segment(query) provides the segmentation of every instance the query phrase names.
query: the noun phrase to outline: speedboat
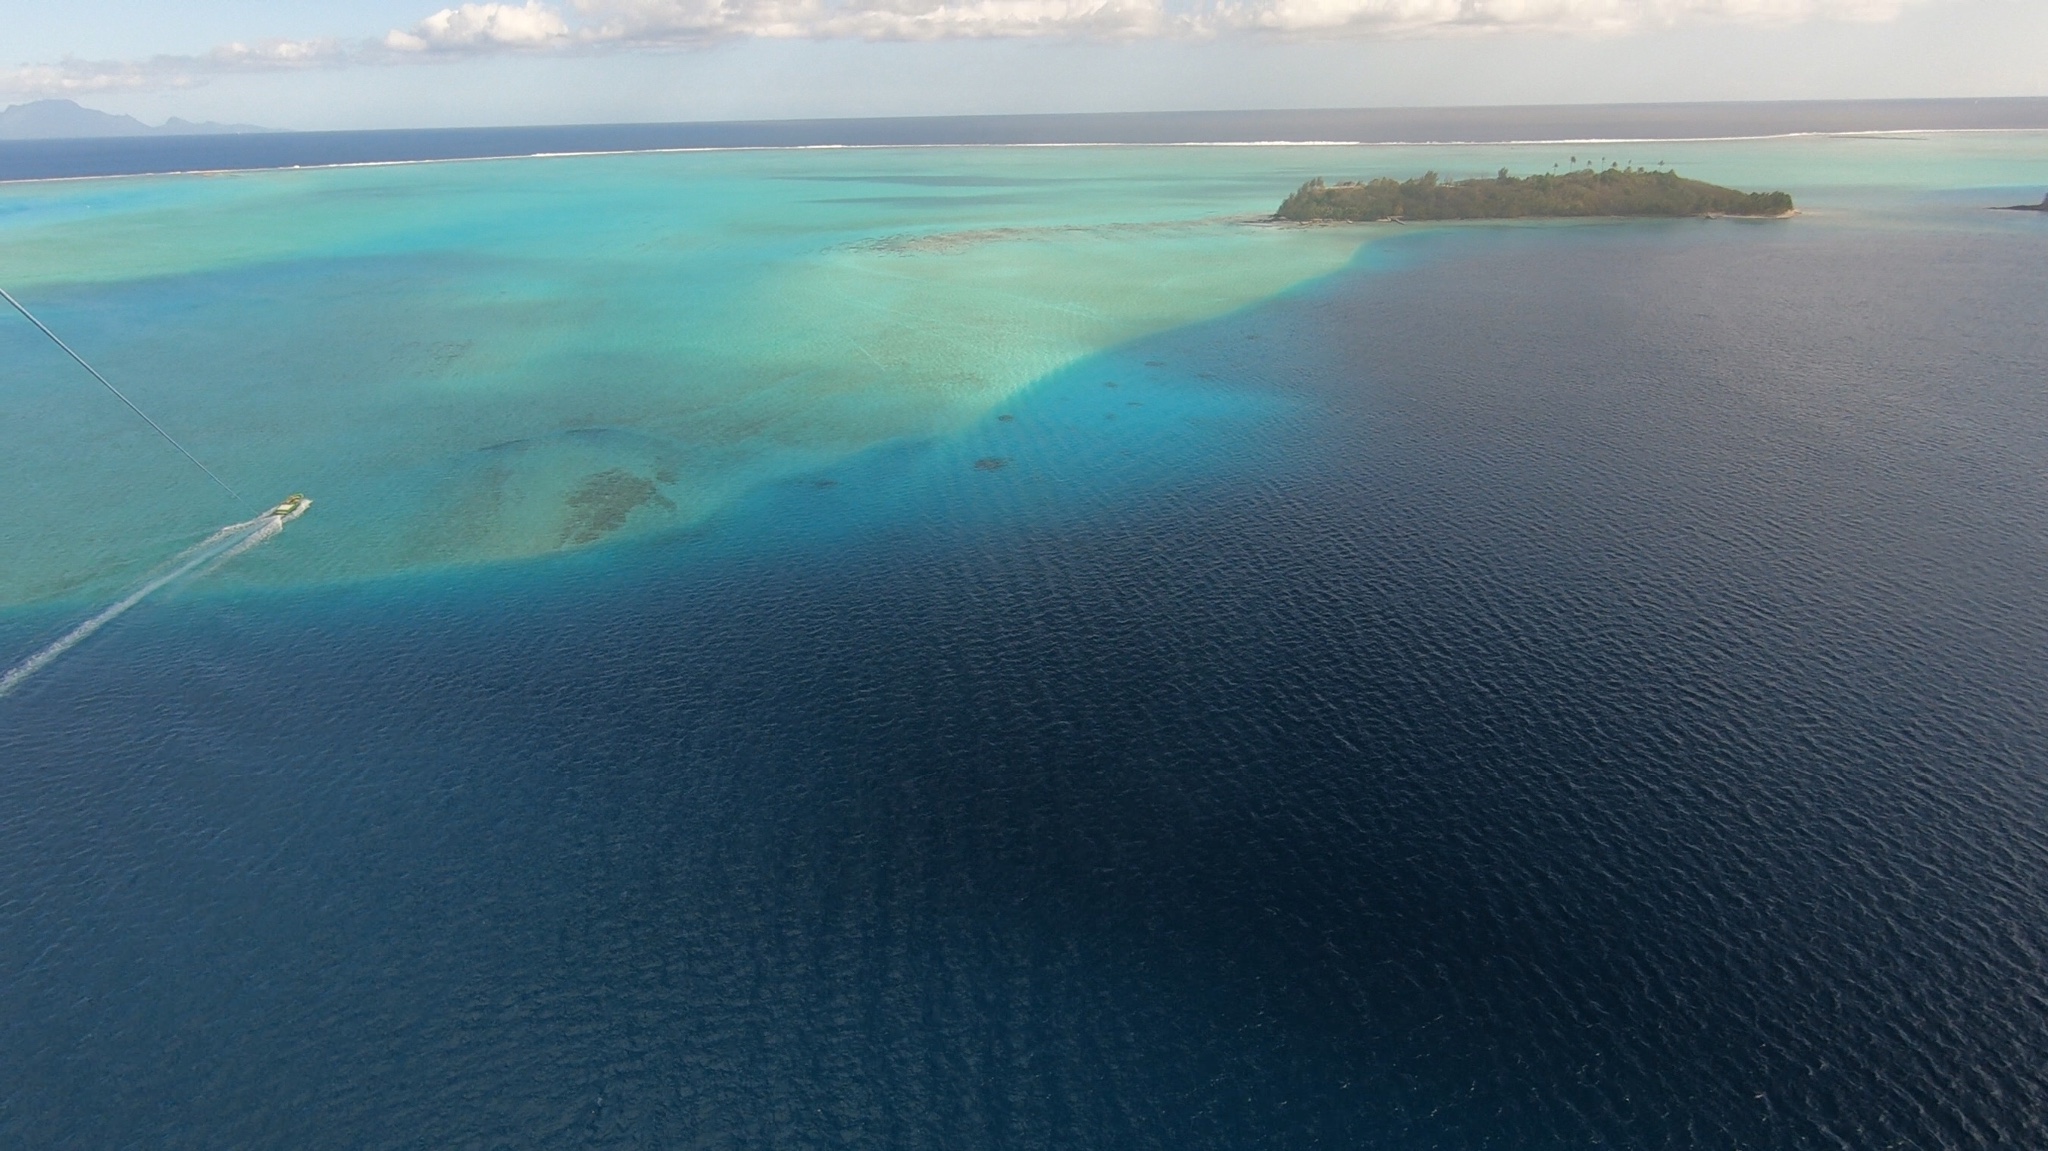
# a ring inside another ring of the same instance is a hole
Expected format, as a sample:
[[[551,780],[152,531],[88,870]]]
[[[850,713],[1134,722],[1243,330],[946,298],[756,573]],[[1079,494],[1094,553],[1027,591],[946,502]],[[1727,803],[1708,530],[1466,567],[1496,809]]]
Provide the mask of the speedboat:
[[[288,522],[303,514],[313,502],[303,494],[295,493],[265,514],[277,517],[282,521]]]

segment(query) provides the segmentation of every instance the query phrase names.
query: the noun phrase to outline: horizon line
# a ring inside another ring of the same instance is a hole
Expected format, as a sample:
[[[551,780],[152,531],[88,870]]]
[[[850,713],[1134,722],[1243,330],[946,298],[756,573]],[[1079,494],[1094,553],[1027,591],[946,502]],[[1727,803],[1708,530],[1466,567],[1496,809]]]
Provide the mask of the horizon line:
[[[0,147],[20,144],[151,139],[188,141],[252,136],[517,131],[573,129],[695,127],[900,123],[904,122],[1196,117],[1249,117],[1282,115],[1577,111],[1606,109],[1765,108],[1835,105],[1877,105],[2048,104],[2048,94],[2031,95],[1895,97],[1807,97],[1780,99],[1651,100],[1467,104],[1326,105],[1287,107],[1019,112],[918,113],[846,116],[779,116],[709,119],[606,120],[350,128],[273,128],[250,125],[220,124],[229,131],[154,135],[0,138]],[[66,103],[104,116],[134,118],[132,114],[106,112],[80,103],[71,96],[41,98],[4,106],[0,111],[42,103]],[[171,116],[164,123],[218,124]]]

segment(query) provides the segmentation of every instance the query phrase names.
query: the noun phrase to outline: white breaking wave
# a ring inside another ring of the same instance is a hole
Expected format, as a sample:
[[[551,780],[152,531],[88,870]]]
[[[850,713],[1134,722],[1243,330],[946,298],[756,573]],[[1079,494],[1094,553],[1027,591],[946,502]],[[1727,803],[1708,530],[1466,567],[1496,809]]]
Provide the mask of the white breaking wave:
[[[1875,129],[1805,130],[1770,133],[1679,136],[1527,138],[1522,139],[1290,140],[1231,141],[932,143],[705,145],[536,152],[413,159],[346,161],[239,168],[185,169],[146,172],[0,179],[0,186],[156,179],[171,176],[215,176],[259,173],[490,163],[648,155],[760,152],[932,150],[1272,148],[1291,147],[1386,149],[1433,147],[1484,148],[1500,147],[1733,143],[1809,139],[2040,134],[2040,128],[1897,128]]]
[[[157,591],[203,567],[202,575],[212,572],[227,561],[268,540],[282,530],[285,520],[278,515],[268,514],[221,528],[204,540],[173,557],[122,598],[0,675],[0,698],[8,695],[19,685]]]

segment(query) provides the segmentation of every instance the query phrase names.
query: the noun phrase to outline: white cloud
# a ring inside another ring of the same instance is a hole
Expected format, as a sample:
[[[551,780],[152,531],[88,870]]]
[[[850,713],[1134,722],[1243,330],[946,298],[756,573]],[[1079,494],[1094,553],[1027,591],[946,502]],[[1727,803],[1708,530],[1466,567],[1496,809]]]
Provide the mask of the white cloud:
[[[1611,33],[1705,21],[1790,23],[1817,19],[1886,20],[1917,0],[1173,0],[842,0],[576,0],[585,24],[563,40],[578,43],[660,44],[732,37],[791,37],[885,39],[1058,36],[1079,38],[1207,35],[1236,30],[1293,34],[1423,34],[1511,28]]]
[[[1213,14],[1214,26],[1264,29],[1292,33],[1335,31],[1406,33],[1512,28],[1607,33],[1676,26],[1688,22],[1792,23],[1813,20],[1881,20],[1896,16],[1910,0],[1222,0]]]
[[[25,66],[0,73],[0,92],[12,97],[35,99],[114,91],[188,86],[196,81],[189,76],[152,68],[149,62],[117,62],[64,61],[58,64]]]
[[[476,51],[541,47],[570,38],[570,29],[560,13],[537,0],[530,0],[519,6],[501,3],[466,3],[454,8],[444,8],[424,18],[409,31],[392,30],[382,40],[383,46],[399,52],[452,51]]]
[[[349,47],[337,40],[266,40],[248,43],[230,42],[199,56],[158,56],[139,60],[113,61],[65,60],[55,64],[38,64],[0,71],[0,95],[17,98],[66,97],[112,91],[156,90],[196,86],[209,76],[230,72],[269,71],[321,67],[348,61],[353,55]]]
[[[734,37],[785,38],[925,39],[1029,36],[1123,37],[1171,32],[1171,24],[1158,0],[800,0],[582,0],[579,6],[595,21],[582,33],[587,43],[659,44]]]
[[[206,58],[222,66],[260,69],[316,65],[343,58],[348,50],[340,41],[330,39],[304,40],[299,41],[274,39],[252,43],[232,42],[213,49]]]
[[[576,19],[542,0],[472,3],[440,9],[410,27],[371,41],[279,40],[232,42],[197,56],[161,56],[135,61],[66,61],[0,70],[0,95],[29,98],[193,86],[222,73],[331,67],[511,51],[652,48],[745,38],[920,40],[987,38],[1115,39],[1267,35],[1291,38],[1442,35],[1507,30],[1613,34],[1705,23],[1787,24],[1820,20],[1876,21],[1894,18],[1910,5],[1946,3],[1951,0],[575,0]]]

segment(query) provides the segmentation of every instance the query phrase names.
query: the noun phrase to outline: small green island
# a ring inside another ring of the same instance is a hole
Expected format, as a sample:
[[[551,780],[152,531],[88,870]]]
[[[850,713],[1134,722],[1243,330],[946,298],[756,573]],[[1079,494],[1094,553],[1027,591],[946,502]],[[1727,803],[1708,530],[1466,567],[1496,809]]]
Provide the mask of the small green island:
[[[1793,213],[1793,200],[1786,192],[1747,193],[1677,176],[1673,171],[1613,167],[1519,177],[1510,176],[1503,167],[1496,177],[1442,182],[1434,171],[1403,182],[1388,178],[1328,184],[1318,177],[1307,182],[1280,205],[1275,218],[1290,221],[1420,221],[1584,217],[1688,217],[1703,216],[1780,217]]]

